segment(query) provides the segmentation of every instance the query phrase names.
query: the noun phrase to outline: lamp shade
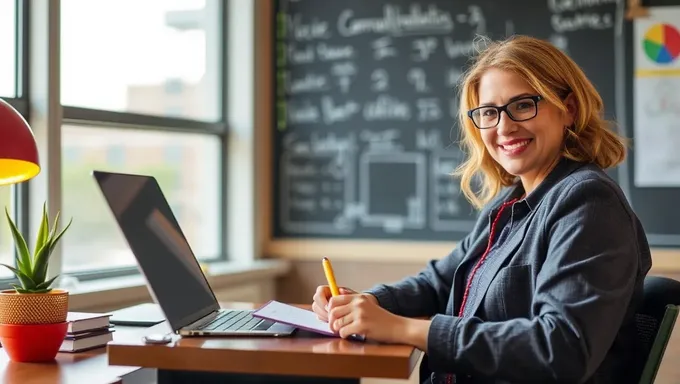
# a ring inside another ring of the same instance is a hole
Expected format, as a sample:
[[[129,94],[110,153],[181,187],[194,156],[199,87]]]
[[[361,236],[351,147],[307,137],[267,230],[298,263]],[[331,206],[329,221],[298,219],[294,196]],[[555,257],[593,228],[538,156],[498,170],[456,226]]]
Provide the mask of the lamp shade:
[[[24,181],[32,178],[38,174],[40,170],[38,151],[36,142],[30,126],[20,113],[5,101],[0,98],[0,185],[12,184]]]

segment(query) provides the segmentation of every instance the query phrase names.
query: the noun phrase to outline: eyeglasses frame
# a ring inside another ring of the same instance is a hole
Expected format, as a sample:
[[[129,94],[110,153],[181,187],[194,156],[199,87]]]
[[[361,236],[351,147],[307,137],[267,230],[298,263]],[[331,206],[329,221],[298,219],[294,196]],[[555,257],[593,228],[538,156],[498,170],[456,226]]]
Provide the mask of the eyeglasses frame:
[[[467,114],[475,126],[477,128],[481,130],[494,128],[497,127],[500,122],[502,112],[505,111],[506,115],[512,120],[516,122],[521,122],[530,120],[536,117],[538,113],[538,102],[545,99],[540,95],[533,95],[519,98],[501,106],[482,106],[474,108],[468,111]],[[533,101],[535,105],[535,114],[529,118],[521,119],[515,119],[512,114],[507,111],[507,107],[512,104],[526,99],[529,99]],[[473,117],[473,112],[485,108],[494,108],[498,112],[498,116],[496,124],[492,126],[488,127],[480,128],[475,121]]]

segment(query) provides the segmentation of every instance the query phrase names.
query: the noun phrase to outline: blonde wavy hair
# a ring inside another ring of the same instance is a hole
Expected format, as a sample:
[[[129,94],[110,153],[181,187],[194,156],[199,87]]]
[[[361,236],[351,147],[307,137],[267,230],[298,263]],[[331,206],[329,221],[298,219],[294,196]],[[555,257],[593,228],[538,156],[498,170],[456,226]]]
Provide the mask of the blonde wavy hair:
[[[495,197],[503,187],[512,185],[517,178],[504,170],[487,152],[479,131],[467,115],[467,111],[477,106],[479,102],[478,87],[482,76],[488,69],[493,68],[512,71],[521,77],[548,102],[567,112],[563,99],[571,93],[575,99],[577,108],[573,126],[565,129],[566,135],[562,156],[576,161],[594,163],[604,169],[618,165],[626,158],[626,140],[615,132],[612,126],[603,116],[603,101],[595,88],[575,62],[552,44],[536,38],[525,36],[515,36],[502,41],[491,41],[485,38],[480,38],[483,48],[479,50],[472,65],[463,75],[460,95],[459,116],[462,138],[461,143],[467,158],[453,173],[461,178],[461,189],[472,205],[479,209]],[[477,190],[473,189],[473,183],[481,187]]]

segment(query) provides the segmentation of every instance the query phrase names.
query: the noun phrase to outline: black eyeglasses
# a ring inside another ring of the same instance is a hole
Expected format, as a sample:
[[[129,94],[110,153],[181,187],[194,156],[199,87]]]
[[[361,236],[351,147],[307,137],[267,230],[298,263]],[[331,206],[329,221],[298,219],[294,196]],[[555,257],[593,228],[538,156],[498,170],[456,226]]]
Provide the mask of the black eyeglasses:
[[[517,122],[526,121],[536,117],[538,110],[538,102],[543,99],[541,95],[534,95],[520,98],[502,106],[481,106],[468,111],[467,115],[473,122],[478,129],[487,129],[496,127],[500,121],[501,112],[505,111],[509,118]]]

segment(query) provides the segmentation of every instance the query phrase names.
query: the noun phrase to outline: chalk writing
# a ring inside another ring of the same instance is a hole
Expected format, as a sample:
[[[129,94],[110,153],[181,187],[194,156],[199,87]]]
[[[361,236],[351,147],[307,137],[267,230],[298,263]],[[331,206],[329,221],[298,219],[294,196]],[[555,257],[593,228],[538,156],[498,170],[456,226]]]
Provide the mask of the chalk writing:
[[[301,15],[294,15],[289,18],[288,23],[290,35],[296,40],[301,41],[305,41],[317,39],[325,39],[331,37],[331,32],[329,28],[329,23],[325,21],[321,21],[314,18],[307,23],[303,22]]]
[[[374,50],[374,60],[381,60],[390,57],[396,57],[397,53],[396,49],[392,45],[392,40],[390,36],[385,36],[377,39],[373,41],[372,46]]]
[[[375,69],[371,75],[371,79],[373,82],[371,89],[376,92],[380,92],[387,91],[389,87],[389,73],[384,69]]]
[[[614,19],[611,13],[602,14],[594,13],[578,13],[569,17],[558,15],[553,15],[551,18],[551,24],[555,31],[559,33],[564,32],[569,32],[586,29],[609,29],[613,27],[614,23]]]
[[[407,75],[408,79],[413,85],[416,91],[421,93],[428,92],[430,89],[427,83],[425,71],[421,68],[416,67],[409,70]]]
[[[378,18],[366,18],[356,17],[354,10],[350,9],[345,10],[338,16],[337,28],[340,35],[348,37],[366,34],[406,35],[411,34],[442,33],[450,33],[453,29],[453,21],[449,13],[441,10],[435,5],[431,5],[424,9],[418,4],[412,4],[409,8],[407,13],[403,13],[401,7],[387,4],[383,8],[383,15]]]
[[[339,122],[347,121],[353,117],[360,109],[360,105],[353,101],[349,101],[336,103],[331,96],[325,96],[321,99],[324,123],[330,125]]]
[[[375,100],[367,102],[363,110],[363,116],[366,121],[387,120],[397,120],[406,121],[410,120],[412,115],[410,106],[396,98],[391,96],[382,94],[378,96]]]
[[[319,43],[317,46],[317,53],[321,61],[327,61],[351,59],[355,57],[355,51],[354,47],[348,45],[342,46],[335,46],[329,45],[325,43]]]
[[[623,0],[548,0],[547,2],[549,11],[558,13],[568,11],[575,11],[583,9],[596,7],[609,4],[617,4]]]

